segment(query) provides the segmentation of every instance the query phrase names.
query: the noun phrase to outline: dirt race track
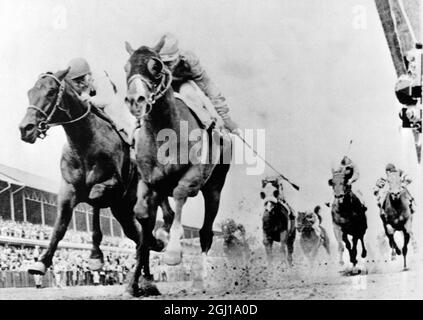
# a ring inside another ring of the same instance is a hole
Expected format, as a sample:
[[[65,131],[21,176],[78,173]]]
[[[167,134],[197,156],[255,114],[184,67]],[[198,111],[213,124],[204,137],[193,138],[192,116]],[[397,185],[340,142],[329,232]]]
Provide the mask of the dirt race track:
[[[402,270],[402,258],[395,261],[386,260],[365,262],[362,266],[365,274],[352,276],[343,275],[336,263],[323,263],[312,268],[308,266],[297,266],[291,269],[282,268],[270,271],[265,268],[250,268],[247,273],[244,268],[225,266],[224,272],[214,265],[210,270],[207,290],[194,292],[192,288],[192,282],[156,283],[162,296],[134,298],[124,294],[125,286],[72,287],[63,289],[53,288],[36,289],[32,288],[18,288],[0,289],[0,299],[23,299],[27,300],[52,299],[81,299],[85,300],[98,299],[110,299],[114,300],[133,299],[183,299],[190,300],[217,299],[221,300],[230,299],[238,300],[259,299],[272,300],[301,299],[423,299],[423,261],[419,259],[410,260],[410,269],[406,271]]]

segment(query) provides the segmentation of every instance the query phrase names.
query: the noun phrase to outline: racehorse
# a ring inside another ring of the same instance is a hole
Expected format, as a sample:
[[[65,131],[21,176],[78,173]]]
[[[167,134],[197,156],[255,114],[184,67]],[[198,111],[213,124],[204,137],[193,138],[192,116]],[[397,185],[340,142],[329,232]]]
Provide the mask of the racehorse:
[[[262,188],[260,195],[264,203],[264,212],[262,218],[263,240],[269,265],[271,265],[273,259],[272,250],[272,246],[275,241],[281,243],[281,251],[283,262],[286,258],[289,266],[292,266],[292,256],[294,248],[294,243],[296,235],[295,222],[290,216],[290,210],[278,200],[279,194],[279,190],[272,182],[265,179],[262,182]]]
[[[329,238],[326,231],[320,224],[319,218],[314,211],[307,211],[303,212],[299,211],[297,217],[296,222],[296,226],[297,230],[300,234],[299,244],[303,252],[311,264],[313,263],[316,257],[321,246],[323,246],[330,256],[330,245]],[[318,231],[312,226],[318,223]]]
[[[361,257],[364,258],[367,256],[367,252],[364,242],[364,236],[367,229],[367,220],[365,212],[365,208],[356,195],[352,192],[351,187],[347,185],[345,175],[343,171],[336,171],[332,170],[333,176],[327,183],[333,188],[334,194],[334,199],[331,210],[335,236],[338,243],[338,248],[340,256],[340,264],[343,265],[343,260],[344,242],[350,257],[350,261],[353,265],[354,268],[357,263],[357,244],[360,239],[362,248]],[[352,247],[348,238],[348,234],[352,236]]]
[[[385,233],[388,238],[390,246],[392,250],[392,258],[394,259],[396,255],[403,255],[404,269],[407,268],[406,258],[408,250],[408,244],[410,240],[412,232],[412,220],[411,207],[410,207],[412,198],[408,191],[402,186],[400,177],[398,172],[391,172],[388,177],[389,190],[382,205],[382,209],[385,215],[382,218]],[[395,241],[394,236],[395,231],[402,231],[404,240],[402,252],[398,247]]]
[[[134,216],[133,207],[136,202],[136,191],[139,176],[135,164],[131,159],[129,146],[119,134],[111,120],[103,113],[91,104],[82,101],[73,83],[66,78],[69,68],[54,74],[48,73],[42,74],[28,94],[30,104],[19,126],[22,140],[32,144],[39,138],[44,138],[48,128],[59,125],[63,126],[68,141],[63,149],[61,159],[61,185],[58,195],[58,214],[48,248],[38,261],[28,271],[34,274],[45,274],[46,269],[52,264],[52,259],[59,242],[65,234],[74,209],[78,203],[85,202],[93,206],[93,246],[90,257],[97,262],[97,268],[101,268],[103,263],[103,255],[99,247],[102,239],[99,220],[99,209],[110,207],[114,217],[121,223],[124,233],[137,244],[137,255],[142,264],[145,279],[151,279],[148,262],[149,248],[158,251],[162,250],[164,244],[159,240],[152,242],[147,231],[142,231]],[[156,288],[147,283],[139,291],[138,278],[133,277],[127,290],[131,295],[146,294],[154,294],[158,292]],[[173,213],[166,199],[163,199],[163,209],[165,221],[164,229],[170,229]],[[148,238],[150,247],[146,249],[146,238]],[[149,221],[153,226],[155,221]]]
[[[135,51],[126,41],[126,49],[131,57],[125,66],[128,89],[125,100],[128,106],[140,120],[141,126],[137,134],[136,149],[143,152],[136,152],[136,159],[141,178],[138,185],[138,198],[134,210],[137,217],[141,222],[151,216],[156,216],[157,206],[165,196],[173,196],[175,203],[175,216],[169,233],[162,231],[162,238],[167,244],[164,254],[164,262],[169,265],[178,265],[182,259],[182,249],[180,240],[183,235],[183,229],[181,224],[182,210],[187,198],[196,196],[200,191],[204,197],[205,211],[203,224],[199,232],[202,255],[202,270],[205,270],[206,256],[213,242],[213,223],[218,212],[221,194],[230,165],[226,155],[231,154],[231,141],[212,130],[202,130],[200,122],[182,100],[175,98],[172,86],[172,74],[164,65],[158,53],[164,44],[163,37],[155,47],[142,46]],[[219,150],[217,159],[212,155],[212,150]],[[205,154],[209,161],[202,161]],[[140,272],[136,269],[135,276]],[[205,134],[207,139],[201,139]],[[202,279],[206,278],[204,272]]]
[[[223,243],[223,249],[224,253],[227,257],[239,259],[249,258],[249,246],[245,238],[245,229],[243,225],[237,223],[232,219],[228,219],[222,223]]]

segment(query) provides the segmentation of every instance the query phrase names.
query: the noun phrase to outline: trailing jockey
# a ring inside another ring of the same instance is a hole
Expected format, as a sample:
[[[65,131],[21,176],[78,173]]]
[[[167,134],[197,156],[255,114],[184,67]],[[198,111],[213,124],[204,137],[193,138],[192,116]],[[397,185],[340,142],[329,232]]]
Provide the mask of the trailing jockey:
[[[159,53],[162,60],[172,73],[173,79],[172,86],[175,92],[178,92],[196,114],[203,125],[207,129],[214,126],[220,117],[223,121],[223,126],[232,133],[239,135],[242,134],[237,124],[231,118],[229,114],[229,107],[225,98],[217,87],[212,81],[201,65],[197,56],[190,51],[180,50],[178,45],[179,41],[173,34],[167,33],[162,36],[160,41],[164,41],[164,44]]]
[[[69,71],[67,76],[74,84],[80,97],[83,101],[87,102],[104,112],[101,114],[114,125],[121,136],[128,144],[132,144],[129,138],[133,129],[132,120],[128,120],[121,116],[121,111],[127,109],[123,107],[119,110],[113,111],[111,105],[114,104],[114,97],[116,94],[116,88],[114,84],[108,77],[106,72],[106,77],[100,77],[94,78],[91,68],[86,59],[78,57],[73,59],[68,63]]]
[[[278,190],[278,194],[277,201],[286,209],[289,214],[289,219],[291,220],[295,220],[295,212],[293,208],[287,203],[284,192],[283,181],[280,177],[276,176],[270,176],[265,178],[262,182],[262,187],[265,187],[266,184],[269,183]]]
[[[374,189],[374,195],[376,196],[379,208],[380,208],[380,216],[384,222],[386,218],[386,214],[383,210],[383,205],[385,201],[389,191],[389,176],[396,173],[399,175],[401,186],[401,188],[405,190],[411,199],[410,204],[410,210],[412,215],[415,211],[415,199],[411,195],[407,187],[413,180],[402,170],[396,168],[393,164],[389,163],[385,169],[386,174],[386,178],[382,177],[377,180],[376,185]]]
[[[361,206],[362,206],[364,213],[367,209],[361,191],[356,188],[355,185],[353,188],[353,183],[355,183],[359,178],[359,171],[357,167],[348,156],[344,156],[342,160],[341,161],[340,166],[338,170],[344,173],[345,177],[346,184],[349,190],[349,191],[353,192],[359,201]]]

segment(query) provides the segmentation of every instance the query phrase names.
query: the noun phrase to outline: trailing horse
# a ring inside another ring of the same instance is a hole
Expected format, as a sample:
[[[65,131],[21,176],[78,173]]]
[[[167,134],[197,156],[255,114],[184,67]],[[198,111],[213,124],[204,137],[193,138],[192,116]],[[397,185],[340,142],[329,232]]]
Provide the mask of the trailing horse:
[[[162,240],[168,241],[164,254],[164,261],[169,265],[178,265],[182,259],[182,249],[180,240],[183,235],[181,220],[183,207],[188,197],[194,197],[201,191],[204,198],[205,210],[203,225],[199,232],[202,255],[202,267],[204,272],[207,253],[212,245],[213,237],[213,223],[218,212],[221,193],[231,161],[225,155],[231,154],[231,140],[211,131],[205,132],[196,117],[182,100],[175,98],[172,86],[172,75],[162,62],[158,53],[164,44],[163,39],[153,48],[142,46],[134,51],[127,42],[126,47],[130,57],[125,67],[128,87],[126,101],[130,109],[141,120],[141,126],[136,139],[136,159],[141,178],[138,185],[138,199],[134,209],[136,216],[148,234],[154,225],[146,221],[156,216],[157,206],[165,197],[172,196],[175,201],[175,215],[169,234],[162,232]],[[214,158],[213,150],[219,150],[218,157]],[[135,278],[140,274],[138,268],[135,273]],[[209,160],[203,161],[204,155]],[[208,138],[202,139],[205,133]],[[204,273],[200,278],[204,279]]]
[[[265,179],[262,183],[263,188],[260,193],[260,195],[264,203],[264,211],[262,219],[263,239],[263,243],[265,247],[267,258],[270,265],[273,259],[272,248],[273,242],[281,242],[281,252],[283,261],[287,258],[288,265],[292,266],[292,256],[294,248],[294,243],[296,235],[295,222],[293,214],[288,207],[284,205],[278,200],[279,194],[278,188],[270,182]]]
[[[394,259],[396,255],[403,255],[403,265],[405,270],[407,267],[406,257],[408,252],[408,246],[412,232],[412,221],[411,204],[412,198],[408,191],[402,186],[398,172],[391,172],[388,179],[389,186],[389,190],[382,205],[382,210],[383,212],[381,216],[386,236],[388,237],[389,242],[392,252],[392,258]],[[402,250],[399,249],[395,241],[394,236],[395,231],[402,231],[404,240]]]
[[[350,257],[350,261],[353,265],[355,267],[357,263],[357,244],[360,239],[362,250],[361,257],[364,258],[367,256],[367,251],[364,244],[364,236],[367,229],[367,225],[366,210],[364,206],[352,191],[351,186],[347,185],[345,176],[343,171],[333,171],[333,177],[328,182],[333,189],[334,193],[334,199],[331,210],[335,236],[338,243],[340,258],[340,264],[344,264],[343,260],[344,242]],[[348,235],[352,236],[352,246],[348,238]]]
[[[93,206],[93,247],[91,253],[91,258],[97,261],[97,268],[101,268],[103,255],[99,247],[102,239],[99,220],[99,212],[100,208],[110,207],[114,216],[120,223],[125,234],[137,244],[137,255],[142,264],[145,278],[151,279],[148,261],[149,250],[140,251],[142,246],[146,244],[147,233],[142,231],[134,216],[133,207],[136,202],[136,195],[138,176],[135,163],[131,161],[129,145],[123,141],[111,120],[103,113],[89,103],[82,102],[73,83],[66,78],[69,69],[54,74],[50,73],[42,74],[28,93],[30,105],[20,125],[21,139],[26,142],[33,143],[39,138],[43,138],[49,128],[53,126],[62,125],[67,137],[67,143],[63,149],[61,160],[61,172],[62,178],[61,187],[58,194],[58,213],[48,248],[37,263],[30,267],[29,272],[35,274],[44,274],[46,270],[52,263],[52,259],[59,242],[64,236],[72,216],[73,210],[78,203],[85,202]],[[163,208],[166,223],[165,228],[169,229],[172,219],[172,212],[165,198]],[[132,278],[128,291],[132,294],[138,294],[138,278]],[[162,250],[164,244],[160,241],[152,241],[149,237],[151,249],[158,251]],[[146,285],[145,289],[151,289],[150,293],[156,293],[157,289]]]
[[[330,256],[330,243],[329,238],[325,229],[321,225],[319,218],[315,212],[311,211],[307,211],[305,212],[298,212],[296,223],[297,230],[300,234],[299,244],[303,252],[311,264],[313,263],[316,257],[321,246],[323,246]]]

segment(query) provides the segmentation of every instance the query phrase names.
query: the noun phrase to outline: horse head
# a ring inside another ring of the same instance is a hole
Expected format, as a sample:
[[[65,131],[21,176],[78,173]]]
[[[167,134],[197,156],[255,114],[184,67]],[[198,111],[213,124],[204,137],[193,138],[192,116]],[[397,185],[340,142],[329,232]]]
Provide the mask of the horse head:
[[[260,196],[263,201],[265,212],[270,215],[274,213],[277,208],[279,195],[279,190],[275,185],[275,184],[269,181],[264,180],[262,189],[260,193]]]
[[[328,182],[329,186],[331,186],[333,190],[335,199],[336,199],[340,202],[342,202],[344,198],[344,197],[348,191],[344,172],[340,171],[333,171],[333,176]]]
[[[163,41],[160,41],[153,49],[146,46],[142,46],[136,50],[132,49],[130,44],[126,41],[126,49],[130,56],[128,61],[125,66],[127,85],[127,93],[125,98],[125,102],[128,106],[132,114],[138,118],[141,118],[150,112],[154,104],[159,98],[163,96],[170,87],[172,79],[171,72],[165,66],[159,55],[159,51],[163,45]]]
[[[89,110],[80,117],[74,117],[73,114],[81,111],[71,108],[69,103],[65,103],[65,93],[78,97],[77,91],[72,83],[65,78],[69,71],[69,67],[68,69],[54,73],[45,73],[40,76],[32,88],[28,92],[29,104],[26,113],[19,126],[22,140],[28,143],[35,143],[37,138],[44,138],[48,129],[53,126],[70,123],[80,120],[88,114]]]
[[[312,211],[304,211],[302,212],[298,212],[297,219],[297,228],[299,232],[301,232],[305,230],[311,230],[318,219],[317,215]]]
[[[387,180],[389,187],[389,196],[390,196],[392,200],[398,200],[405,191],[402,185],[401,180],[400,173],[397,171],[392,171],[394,172],[389,172],[387,176]]]

